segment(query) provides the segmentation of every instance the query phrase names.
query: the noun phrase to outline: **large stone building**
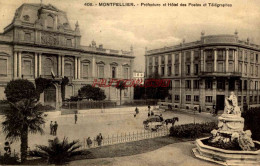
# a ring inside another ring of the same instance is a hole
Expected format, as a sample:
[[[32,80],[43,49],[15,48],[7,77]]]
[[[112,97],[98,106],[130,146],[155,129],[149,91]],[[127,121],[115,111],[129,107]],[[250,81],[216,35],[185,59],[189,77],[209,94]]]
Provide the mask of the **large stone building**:
[[[78,23],[75,24],[75,29],[71,27],[68,19],[66,13],[51,5],[35,4],[23,4],[16,10],[15,15],[12,21],[8,26],[4,28],[4,32],[0,36],[0,99],[5,99],[4,88],[9,81],[13,79],[22,78],[33,81],[38,77],[51,78],[51,72],[55,76],[55,80],[58,80],[65,76],[69,78],[70,82],[65,91],[66,98],[77,94],[79,88],[87,84],[92,84],[94,79],[102,78],[127,79],[131,79],[134,58],[132,49],[129,51],[106,49],[101,45],[97,46],[94,40],[89,47],[80,45],[81,39],[80,31]],[[42,95],[40,100],[43,102],[57,105],[61,100],[61,89],[59,84],[54,81],[53,86],[46,90]],[[108,87],[104,89],[108,100],[119,100],[119,91],[114,87]],[[132,99],[133,95],[132,87],[125,90],[122,99],[127,100]]]
[[[202,32],[200,41],[185,43],[185,40],[179,45],[150,50],[146,50],[145,58],[146,68],[146,77],[155,72],[159,74],[164,78],[172,79],[172,81],[169,100],[175,108],[198,109],[200,105],[203,110],[209,111],[213,109],[213,105],[216,105],[218,110],[224,110],[224,97],[228,96],[230,91],[234,91],[238,97],[239,107],[248,106],[253,107],[260,106],[260,46],[252,43],[247,38],[247,41],[243,41],[238,38],[238,34],[236,31],[234,35],[218,35],[206,36]]]

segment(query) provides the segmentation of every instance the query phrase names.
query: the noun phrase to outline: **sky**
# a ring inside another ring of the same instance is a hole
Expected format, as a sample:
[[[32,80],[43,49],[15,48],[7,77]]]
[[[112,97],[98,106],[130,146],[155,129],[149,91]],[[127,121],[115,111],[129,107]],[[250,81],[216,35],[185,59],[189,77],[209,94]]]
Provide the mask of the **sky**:
[[[133,46],[135,58],[135,64],[134,69],[144,71],[145,67],[144,55],[146,46],[148,49],[154,49],[166,46],[170,46],[178,44],[185,39],[185,42],[192,42],[200,39],[201,32],[204,31],[205,35],[232,34],[237,30],[239,39],[245,40],[248,38],[256,44],[260,44],[260,0],[141,0],[60,0],[42,0],[43,4],[51,4],[67,13],[68,18],[72,28],[74,29],[76,21],[78,20],[82,36],[81,41],[81,45],[89,45],[93,39],[98,44],[103,44],[104,48],[123,50],[130,50],[131,45]],[[40,3],[41,0],[0,0],[0,33],[12,20],[16,9],[23,3]],[[232,4],[232,7],[190,7],[143,7],[136,5],[142,3],[180,3],[196,3],[201,4],[210,3]],[[84,6],[86,2],[92,3],[107,2],[115,2],[136,3],[135,7],[112,7]]]

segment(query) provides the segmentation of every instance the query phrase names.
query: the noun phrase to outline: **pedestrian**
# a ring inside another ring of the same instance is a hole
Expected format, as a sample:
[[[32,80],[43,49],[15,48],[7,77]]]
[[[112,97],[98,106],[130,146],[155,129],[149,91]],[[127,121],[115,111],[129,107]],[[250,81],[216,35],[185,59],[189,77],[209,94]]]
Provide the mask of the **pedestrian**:
[[[92,139],[91,141],[90,137],[88,137],[86,142],[87,142],[88,149],[89,148],[91,148],[92,144]]]
[[[148,117],[150,117],[150,112],[148,112]]]
[[[201,113],[201,110],[202,112],[200,105],[199,107],[199,113]]]
[[[58,125],[56,120],[53,126],[53,135],[57,136],[55,135],[57,135],[57,131]]]
[[[77,119],[78,119],[76,111],[74,117],[75,121],[75,125],[77,123]]]
[[[139,110],[136,106],[135,113],[136,111],[136,115],[139,114]]]
[[[213,109],[213,113],[212,111],[213,116],[216,115],[217,115],[216,109],[216,105],[214,103],[212,107]]]
[[[51,120],[50,127],[50,135],[53,135],[53,124]]]
[[[151,110],[151,116],[155,115],[154,114],[153,110],[152,112]]]
[[[150,115],[150,110],[151,108],[149,104],[148,107],[148,111]]]
[[[103,138],[101,133],[100,132],[96,139],[98,143],[98,146],[101,146]]]

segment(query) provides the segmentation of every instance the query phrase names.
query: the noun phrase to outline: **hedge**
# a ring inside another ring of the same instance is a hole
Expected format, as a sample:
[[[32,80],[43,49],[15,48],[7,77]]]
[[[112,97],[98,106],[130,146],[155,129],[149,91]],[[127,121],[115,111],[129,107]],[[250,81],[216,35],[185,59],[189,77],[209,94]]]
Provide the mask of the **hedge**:
[[[174,137],[183,138],[197,138],[203,135],[203,134],[210,133],[213,129],[217,129],[217,125],[216,122],[207,122],[205,123],[198,124],[198,123],[195,124],[193,123],[181,125],[171,127],[170,130],[170,136]]]

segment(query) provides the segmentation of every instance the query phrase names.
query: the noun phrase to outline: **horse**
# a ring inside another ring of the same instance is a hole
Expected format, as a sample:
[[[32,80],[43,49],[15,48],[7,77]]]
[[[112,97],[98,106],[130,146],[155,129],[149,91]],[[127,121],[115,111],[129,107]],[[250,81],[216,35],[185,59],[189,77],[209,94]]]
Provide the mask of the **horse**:
[[[165,122],[167,126],[170,122],[172,125],[173,126],[177,120],[178,122],[179,120],[179,118],[178,117],[174,117],[171,119],[166,119]]]

